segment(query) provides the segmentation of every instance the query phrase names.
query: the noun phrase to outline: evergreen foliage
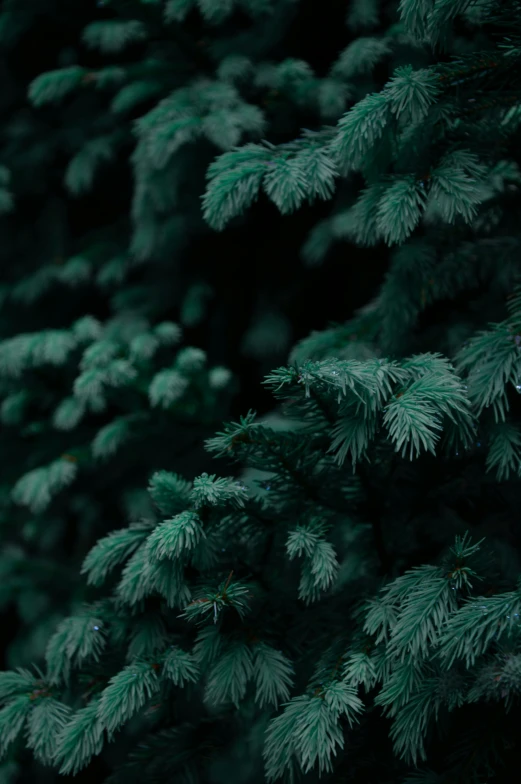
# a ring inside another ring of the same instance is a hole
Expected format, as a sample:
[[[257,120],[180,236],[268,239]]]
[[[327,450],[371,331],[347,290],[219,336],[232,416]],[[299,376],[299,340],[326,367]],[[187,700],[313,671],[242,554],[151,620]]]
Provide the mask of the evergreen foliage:
[[[5,501],[3,510],[2,603],[16,602],[27,627],[12,654],[12,660],[24,662],[38,654],[37,639],[43,640],[55,621],[56,604],[66,585],[69,591],[75,583],[83,591],[75,576],[87,548],[107,527],[106,518],[115,512],[124,518],[146,517],[151,507],[143,487],[153,466],[201,464],[197,441],[215,425],[226,410],[234,387],[231,374],[223,368],[208,368],[206,356],[200,349],[180,346],[181,330],[173,323],[164,322],[153,327],[143,320],[118,317],[104,324],[86,316],[67,330],[44,330],[7,339],[0,343],[0,373],[3,397],[1,416],[3,425],[2,444],[5,455],[16,451],[17,461],[4,466],[2,480]],[[69,543],[75,525],[77,542]],[[125,454],[125,472],[121,472],[120,461]],[[118,557],[112,548],[110,558]]]
[[[122,266],[102,267],[116,293],[112,318],[83,317],[51,328],[16,332],[1,343],[2,422],[17,440],[29,427],[30,447],[3,474],[14,503],[49,532],[50,551],[68,523],[61,500],[80,516],[85,495],[89,548],[81,572],[66,577],[70,608],[54,627],[38,667],[19,657],[0,677],[0,752],[8,761],[3,778],[23,777],[34,756],[42,776],[100,770],[106,782],[332,782],[508,784],[521,746],[521,543],[516,523],[521,472],[521,296],[518,249],[520,4],[515,0],[401,0],[397,5],[357,0],[350,4],[346,23],[358,34],[318,77],[306,61],[291,57],[265,62],[300,4],[262,0],[143,0],[130,3],[106,2],[121,18],[86,24],[82,36],[88,47],[120,55],[164,25],[176,29],[180,48],[190,48],[191,23],[213,31],[209,52],[216,73],[197,78],[170,83],[158,60],[134,71],[127,65],[87,72],[71,64],[34,80],[29,97],[35,106],[59,103],[79,89],[121,90],[111,104],[115,116],[133,107],[132,78],[138,100],[155,103],[135,124],[134,201],[130,255],[158,270],[185,230],[192,190],[180,206],[181,185],[208,171],[201,212],[213,232],[234,232],[234,221],[252,221],[262,193],[285,217],[320,199],[322,212],[301,252],[308,263],[323,264],[336,245],[389,248],[389,264],[376,296],[347,321],[313,333],[295,346],[287,363],[271,370],[263,382],[277,404],[270,418],[249,412],[219,426],[230,377],[223,367],[208,369],[202,349],[178,346],[180,329],[162,319],[157,302],[138,317]],[[28,302],[43,285],[85,285],[90,260],[75,256],[56,274],[42,266],[7,293]],[[96,519],[105,481],[118,499],[143,488],[146,473],[149,490],[127,500],[128,524],[108,527]],[[80,192],[109,147],[100,142],[67,170],[72,192]],[[220,461],[186,469],[187,444],[177,435],[187,427],[200,444],[204,429],[206,454]],[[307,108],[315,126],[292,136],[283,108],[291,114]],[[285,98],[272,115],[257,106],[266,87]],[[366,74],[384,63],[393,64],[381,90]],[[22,566],[26,555],[21,545],[5,559],[4,571]],[[134,458],[119,475],[116,458],[138,440]],[[6,541],[20,534],[5,502]],[[379,14],[395,13],[398,19],[382,34]],[[115,465],[117,488],[106,466]],[[46,548],[38,530],[35,548]]]

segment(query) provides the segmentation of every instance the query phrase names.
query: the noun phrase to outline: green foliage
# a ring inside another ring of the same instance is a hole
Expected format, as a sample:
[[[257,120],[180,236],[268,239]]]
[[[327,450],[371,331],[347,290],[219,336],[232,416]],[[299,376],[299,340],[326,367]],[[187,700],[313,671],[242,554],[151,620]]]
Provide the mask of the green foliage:
[[[190,500],[191,484],[181,476],[170,473],[166,471],[158,471],[151,477],[149,487],[149,492],[155,504],[162,513],[166,515],[174,515],[182,511],[188,507]]]
[[[72,194],[77,195],[90,190],[92,186],[97,167],[104,161],[110,161],[114,154],[113,149],[114,139],[111,137],[99,137],[88,142],[75,156],[69,163],[65,176],[65,185]]]
[[[69,717],[71,711],[66,706],[50,697],[37,701],[31,711],[28,721],[28,733],[27,744],[33,751],[36,758],[45,763],[53,762],[56,752],[57,739]]]
[[[171,681],[176,686],[183,687],[186,683],[196,681],[199,675],[197,663],[190,654],[176,646],[172,646],[162,663],[164,676]]]
[[[379,38],[363,37],[359,37],[352,42],[341,54],[338,59],[333,68],[333,74],[341,75],[347,79],[349,79],[361,73],[371,72],[378,63],[390,53],[390,48],[388,43],[384,40]]]
[[[307,199],[312,202],[315,198],[330,199],[334,191],[335,167],[324,149],[324,140],[330,137],[330,131],[318,134],[306,132],[301,140],[276,148],[252,144],[226,154],[213,163],[208,170],[209,185],[203,201],[204,215],[213,228],[220,230],[234,217],[240,214],[257,199],[259,190],[262,186],[266,194],[284,214],[293,212]]]
[[[100,585],[137,549],[155,523],[153,502],[144,489],[151,474],[165,466],[171,467],[192,448],[196,437],[205,437],[226,409],[234,386],[231,372],[201,361],[201,350],[183,346],[180,327],[164,319],[153,323],[124,310],[103,322],[78,312],[75,304],[65,323],[57,328],[9,333],[0,342],[0,387],[4,465],[0,527],[2,543],[0,609],[15,613],[20,621],[9,625],[11,639],[4,655],[16,665],[26,665],[36,658],[41,664],[46,652],[50,683],[57,684],[70,677],[70,661],[79,666],[96,661],[108,638],[107,626],[101,622],[96,609],[85,615],[82,608],[86,602],[80,570],[83,561],[90,584]],[[174,363],[184,382],[185,395],[156,413],[149,404],[148,390],[156,374]],[[70,300],[92,282],[93,264],[81,254],[56,267]],[[169,574],[155,577],[171,603],[184,594]],[[115,537],[102,540],[117,519],[123,531],[122,542]],[[85,555],[100,538],[96,561],[85,560]],[[146,521],[128,529],[128,519]],[[50,752],[46,740],[38,760]],[[223,376],[221,385],[215,383],[215,369]],[[75,622],[59,621],[72,612]]]
[[[105,580],[109,572],[113,570],[117,565],[125,561],[140,545],[144,540],[150,527],[146,524],[134,524],[128,528],[113,532],[99,541],[86,557],[82,569],[82,573],[87,574],[89,583],[99,586]]]
[[[7,699],[25,692],[30,691],[34,688],[36,680],[35,675],[28,670],[20,669],[13,671],[7,671],[0,673],[0,699],[3,703]]]
[[[158,680],[154,670],[148,662],[135,661],[111,679],[101,695],[97,713],[100,720],[109,733],[113,733],[124,722],[131,718],[159,688]]]
[[[24,112],[16,106],[0,154],[0,210],[10,210],[5,253],[21,262],[19,272],[6,263],[1,293],[0,389],[4,472],[0,489],[0,607],[14,612],[25,635],[8,649],[8,670],[0,674],[0,753],[8,759],[3,776],[35,781],[87,770],[111,783],[178,781],[186,784],[314,780],[418,784],[507,784],[519,745],[521,683],[519,541],[521,295],[519,280],[519,84],[521,41],[518,1],[474,3],[418,0],[384,3],[354,0],[344,10],[346,31],[332,30],[330,51],[318,58],[292,36],[308,6],[267,0],[109,0],[87,18],[76,8],[74,51],[53,53],[56,70],[33,76]],[[250,412],[220,427],[233,391],[232,374],[223,364],[237,323],[245,330],[235,344],[265,363],[265,387],[275,400],[269,414]],[[284,358],[297,310],[306,291],[305,317],[318,328]],[[38,181],[50,204],[30,237],[25,218]],[[337,260],[348,282],[339,293],[347,322],[333,325]],[[109,212],[76,229],[83,198]],[[0,14],[0,44],[17,35],[9,4]],[[303,261],[325,269],[295,275],[291,257],[303,239]],[[205,346],[182,345],[182,331],[173,318],[208,340]],[[337,3],[316,10],[321,23],[337,24]],[[32,12],[19,15],[20,35],[33,31]],[[286,268],[270,257],[276,244],[284,248]],[[255,290],[242,284],[255,264]],[[110,181],[126,165],[133,179]],[[342,241],[350,251],[328,259]]]
[[[48,466],[36,469],[21,477],[14,487],[12,495],[15,502],[29,507],[32,511],[37,513],[43,511],[49,504],[55,495],[74,480],[77,470],[76,465],[68,459],[64,458],[53,462]]]
[[[186,550],[191,550],[196,547],[204,534],[198,516],[191,512],[186,511],[173,518],[162,523],[147,539],[147,555],[150,560],[159,560],[178,557]]]
[[[106,639],[103,627],[103,623],[95,607],[85,607],[81,615],[70,617],[61,622],[49,641],[46,653],[46,657],[50,683],[56,683],[68,679],[71,663],[81,666],[86,659],[98,660],[106,644]]]
[[[137,20],[130,20],[118,21],[114,21],[94,22],[86,27],[83,32],[83,39],[89,48],[99,49],[103,52],[110,53],[118,52],[130,44],[140,41],[146,37],[146,33],[143,26],[143,23]]]
[[[73,66],[47,73],[40,76],[31,84],[29,94],[30,100],[37,106],[41,106],[47,103],[59,101],[71,93],[81,84],[85,74],[85,70],[77,66]]]
[[[0,726],[1,730],[0,741],[0,754],[3,757],[9,747],[17,738],[21,732],[32,706],[28,695],[20,695],[5,705],[0,711]]]
[[[60,774],[76,774],[90,761],[91,757],[100,752],[103,745],[103,726],[98,718],[99,700],[94,698],[86,707],[79,710],[74,714],[63,728],[57,739],[56,758],[61,765]]]
[[[310,770],[317,764],[320,771],[332,771],[332,759],[337,752],[338,747],[343,748],[343,737],[338,724],[340,716],[345,715],[349,724],[353,724],[362,706],[354,691],[345,684],[334,683],[319,696],[311,697],[307,695],[295,698],[287,705],[283,713],[272,722],[267,737],[265,754],[267,777],[269,781],[278,779],[291,764],[293,756],[297,758],[300,767],[306,772]]]
[[[264,643],[255,646],[253,666],[256,685],[256,700],[261,708],[268,703],[277,708],[281,700],[290,700],[290,688],[293,684],[293,667],[290,661],[279,651]]]
[[[88,557],[85,569],[98,584],[112,568],[125,564],[114,595],[124,602],[101,604],[63,622],[49,645],[47,682],[75,682],[75,672],[109,663],[118,648],[128,650],[132,660],[111,676],[95,701],[97,719],[83,708],[61,732],[57,755],[65,770],[79,769],[90,755],[102,751],[101,726],[112,736],[119,728],[144,711],[152,698],[161,704],[168,682],[182,690],[195,688],[203,704],[215,710],[231,704],[237,711],[252,698],[258,709],[283,707],[269,722],[263,749],[266,779],[275,781],[293,770],[334,772],[341,763],[347,725],[354,733],[373,700],[391,720],[390,736],[396,757],[411,765],[426,759],[429,733],[444,711],[457,711],[491,693],[490,678],[496,678],[497,667],[486,669],[490,655],[500,657],[505,645],[516,644],[519,613],[517,590],[486,597],[477,591],[494,577],[490,559],[480,557],[482,543],[473,543],[468,535],[458,538],[434,565],[415,566],[389,582],[358,610],[342,589],[350,557],[338,534],[345,529],[345,512],[357,497],[356,486],[333,459],[323,437],[325,420],[333,432],[334,418],[377,416],[384,428],[375,427],[366,450],[400,464],[403,444],[420,463],[422,449],[436,451],[438,437],[432,423],[438,415],[438,428],[458,431],[460,438],[471,437],[474,424],[464,386],[449,362],[439,355],[425,354],[394,363],[327,360],[274,371],[266,381],[293,411],[306,412],[307,424],[296,439],[290,430],[275,430],[247,416],[207,443],[214,452],[230,452],[250,466],[260,465],[271,474],[268,496],[234,481],[203,474],[191,484],[165,471],[154,474],[149,490],[163,514],[178,513],[153,527],[145,524],[116,532],[96,545]],[[301,615],[317,604],[332,622],[340,609],[336,634],[319,634],[312,644],[312,667],[305,692],[294,694],[296,646],[288,641],[284,626],[267,624],[258,613],[261,607],[279,602],[279,589],[289,598],[288,588],[302,603]],[[207,572],[225,564],[220,545],[234,531],[239,552],[249,559],[265,546],[269,516],[284,524],[285,556],[273,551],[274,563],[303,559],[299,574],[288,572],[279,588],[242,578],[237,556],[232,556],[239,571],[213,583]],[[128,610],[156,593],[166,598],[161,629],[150,615],[145,625],[134,627],[132,641],[125,634],[113,637],[110,651],[105,645],[105,629],[125,620]],[[168,642],[169,607],[182,607],[181,621],[199,629],[194,648]],[[357,557],[371,562],[371,548],[355,525],[351,534],[359,549]],[[14,694],[29,675],[23,672],[5,675],[6,694]],[[308,499],[299,513],[302,523],[290,525],[303,499]],[[189,573],[195,566],[201,577],[191,586]],[[351,622],[346,628],[342,619],[351,605]],[[198,550],[205,540],[212,543],[206,555]],[[507,676],[515,683],[515,666],[510,664]],[[228,625],[233,610],[240,624]],[[72,757],[64,758],[65,738]],[[508,689],[501,699],[513,701]]]

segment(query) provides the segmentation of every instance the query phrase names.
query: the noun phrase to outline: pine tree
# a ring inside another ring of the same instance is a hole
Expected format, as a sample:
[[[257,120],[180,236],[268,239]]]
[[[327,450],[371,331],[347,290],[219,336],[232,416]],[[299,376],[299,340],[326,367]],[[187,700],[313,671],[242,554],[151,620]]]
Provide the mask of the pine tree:
[[[171,469],[182,463],[184,476],[193,477],[208,463],[198,446],[225,413],[234,387],[222,362],[235,357],[230,343],[265,363],[282,356],[290,338],[290,325],[281,305],[295,297],[293,280],[272,297],[274,263],[249,297],[238,322],[236,305],[235,263],[223,264],[222,257],[238,255],[237,231],[217,253],[221,264],[216,275],[212,229],[205,227],[199,203],[208,164],[219,150],[264,128],[276,139],[298,129],[302,116],[339,116],[348,95],[342,80],[319,80],[304,61],[285,58],[275,71],[268,60],[279,55],[281,28],[286,37],[295,13],[290,4],[274,15],[269,5],[247,6],[249,36],[240,36],[226,9],[206,4],[198,9],[165,4],[107,2],[75,4],[44,2],[23,6],[7,1],[0,11],[0,53],[3,74],[0,208],[4,232],[0,324],[0,373],[3,464],[2,503],[1,606],[9,644],[3,654],[8,667],[41,661],[49,633],[65,614],[81,603],[85,588],[78,566],[93,542],[115,525],[148,518],[152,511],[143,485],[155,468]],[[182,139],[172,115],[187,110],[207,114],[202,131]],[[190,338],[208,347],[207,356],[190,346]],[[173,134],[174,147],[165,148],[163,133]],[[0,774],[8,778],[15,774],[9,761]],[[20,775],[33,776],[26,757]],[[182,348],[180,331],[171,317],[188,333]],[[198,260],[210,248],[209,263]],[[209,40],[195,42],[202,30]],[[295,76],[302,94],[294,95]]]
[[[170,432],[186,462],[184,429],[197,422],[200,440],[226,410],[227,371],[218,369],[229,361],[242,368],[229,343],[266,364],[286,351],[292,327],[281,306],[295,295],[281,286],[274,297],[271,269],[248,296],[235,281],[235,263],[225,264],[231,249],[237,255],[237,231],[220,250],[218,272],[212,250],[209,264],[192,264],[216,235],[204,222],[200,207],[207,167],[217,151],[266,130],[276,139],[288,134],[307,112],[319,118],[339,116],[358,76],[372,84],[369,71],[390,48],[385,43],[363,68],[352,62],[346,73],[320,80],[304,61],[285,57],[277,67],[268,60],[290,28],[295,9],[290,3],[275,12],[266,4],[245,6],[251,31],[240,37],[230,8],[209,3],[195,6],[114,1],[70,7],[45,1],[30,9],[6,2],[0,13],[0,46],[5,77],[0,179],[0,205],[4,230],[1,329],[3,453],[6,457],[2,493],[4,558],[2,605],[22,628],[13,630],[6,660],[24,663],[40,656],[45,639],[70,592],[62,587],[76,581],[77,565],[92,542],[113,524],[108,521],[149,514],[142,492],[126,490],[142,486],[155,467],[173,468],[167,438]],[[205,352],[212,370],[187,388],[167,345],[173,318]],[[191,137],[184,135],[178,119],[187,112],[207,118]],[[181,416],[171,431],[161,411],[170,406]],[[245,300],[239,323],[235,317],[237,290]],[[191,474],[207,466],[200,449]],[[203,30],[210,38],[199,47],[194,38]],[[117,492],[105,456],[118,474]],[[196,389],[201,406],[186,405]],[[159,445],[154,431],[166,439]]]
[[[0,414],[3,426],[2,443],[4,469],[2,477],[2,601],[5,606],[15,602],[24,629],[16,636],[8,661],[27,662],[43,654],[47,637],[72,590],[84,592],[77,573],[87,550],[107,529],[108,519],[140,519],[149,516],[149,502],[142,489],[152,466],[183,466],[187,476],[201,469],[202,459],[198,444],[227,411],[233,387],[231,373],[223,367],[209,368],[204,351],[190,346],[180,347],[181,331],[174,323],[164,322],[154,327],[130,315],[102,323],[88,315],[74,323],[70,329],[48,330],[18,335],[0,342],[0,375],[3,397]]]
[[[210,167],[203,205],[206,220],[216,231],[251,211],[261,189],[285,215],[317,197],[334,202],[331,215],[312,229],[304,254],[318,262],[338,239],[375,248],[381,242],[393,250],[378,296],[348,322],[314,334],[297,345],[288,364],[271,371],[264,382],[277,401],[277,416],[267,421],[251,412],[224,426],[205,443],[208,453],[230,462],[229,475],[211,469],[191,478],[161,467],[150,476],[148,491],[153,508],[148,520],[115,530],[92,547],[81,568],[91,592],[50,637],[43,668],[16,668],[0,674],[2,749],[15,758],[17,743],[45,765],[64,774],[78,773],[100,755],[107,763],[107,782],[180,780],[185,782],[374,781],[408,784],[510,782],[520,746],[520,544],[515,524],[521,471],[519,390],[521,302],[517,249],[519,55],[518,1],[400,0],[400,23],[390,35],[415,41],[419,59],[400,65],[382,89],[359,96],[337,122],[305,131],[291,141],[248,142],[223,153]],[[348,72],[353,60],[375,64],[379,43],[364,41],[341,58]],[[372,24],[377,3],[353,4],[358,19]],[[232,4],[198,2],[202,12],[228,14]],[[191,4],[168,3],[181,18]]]
[[[56,285],[82,281],[95,287],[97,299],[109,297],[112,307],[135,309],[155,323],[170,318],[174,309],[182,326],[198,333],[205,346],[217,353],[218,364],[237,363],[237,353],[261,362],[265,372],[286,357],[295,328],[288,316],[298,312],[302,334],[317,321],[307,314],[307,291],[301,287],[300,239],[309,221],[295,216],[292,236],[266,199],[255,225],[263,243],[249,254],[255,262],[255,286],[243,285],[254,264],[244,264],[242,247],[251,238],[252,220],[236,220],[233,228],[218,238],[204,218],[201,202],[208,168],[219,151],[231,151],[241,142],[258,143],[265,137],[275,144],[295,138],[303,124],[335,123],[349,104],[382,85],[387,72],[404,60],[426,61],[409,35],[391,23],[395,3],[353,2],[349,11],[333,0],[328,14],[335,19],[326,28],[334,47],[324,60],[311,25],[300,44],[292,30],[298,26],[303,37],[309,10],[305,2],[261,0],[191,3],[100,0],[94,9],[87,2],[73,22],[67,9],[58,27],[52,5],[44,2],[37,16],[6,8],[3,28],[11,46],[20,47],[35,35],[44,14],[51,39],[67,35],[67,48],[60,41],[44,59],[53,66],[35,71],[26,88],[32,108],[23,103],[24,133],[20,133],[21,120],[14,120],[4,159],[17,164],[11,175],[12,186],[20,189],[29,153],[48,197],[52,185],[54,213],[44,215],[44,230],[52,218],[57,236],[69,231],[72,217],[80,224],[77,247],[55,247],[43,262],[28,248],[24,301]],[[316,196],[329,196],[334,178],[331,171],[323,184],[318,178]],[[281,206],[276,180],[272,178],[269,197]],[[273,238],[263,236],[266,219],[273,225]],[[316,66],[298,54],[302,50],[317,62]],[[61,158],[50,165],[49,149]],[[315,258],[304,250],[305,259],[312,264]],[[312,276],[314,287],[325,276]],[[320,203],[309,214],[320,214]]]

